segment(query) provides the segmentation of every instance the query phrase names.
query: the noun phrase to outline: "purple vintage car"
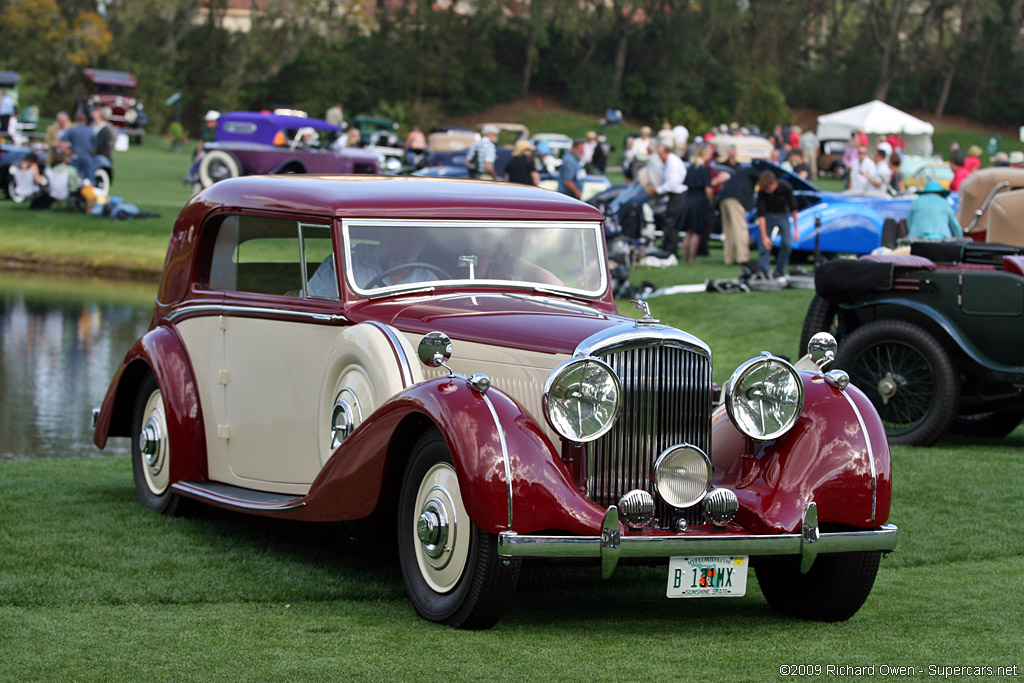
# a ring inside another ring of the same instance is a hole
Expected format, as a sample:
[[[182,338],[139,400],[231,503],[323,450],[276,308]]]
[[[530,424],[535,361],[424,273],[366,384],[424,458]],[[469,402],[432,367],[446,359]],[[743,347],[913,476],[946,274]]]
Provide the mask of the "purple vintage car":
[[[376,174],[380,172],[377,155],[371,150],[343,147],[335,150],[331,144],[342,131],[339,127],[319,119],[296,116],[255,112],[232,112],[222,115],[218,121],[215,142],[205,144],[205,153],[193,167],[189,181],[205,188],[222,179],[253,174],[311,173]]]

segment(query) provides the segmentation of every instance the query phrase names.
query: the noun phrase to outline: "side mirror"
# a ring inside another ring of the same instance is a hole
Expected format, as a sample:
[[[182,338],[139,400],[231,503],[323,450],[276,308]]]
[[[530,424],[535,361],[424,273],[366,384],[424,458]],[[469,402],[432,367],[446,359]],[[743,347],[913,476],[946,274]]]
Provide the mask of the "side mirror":
[[[420,340],[418,347],[418,357],[426,366],[434,368],[439,367],[446,367],[452,373],[451,369],[446,364],[452,355],[453,349],[451,339],[442,332],[435,331],[427,334]]]
[[[826,332],[819,332],[812,336],[808,343],[807,352],[811,359],[819,368],[823,368],[832,362],[835,358],[838,346],[837,342],[833,336]]]

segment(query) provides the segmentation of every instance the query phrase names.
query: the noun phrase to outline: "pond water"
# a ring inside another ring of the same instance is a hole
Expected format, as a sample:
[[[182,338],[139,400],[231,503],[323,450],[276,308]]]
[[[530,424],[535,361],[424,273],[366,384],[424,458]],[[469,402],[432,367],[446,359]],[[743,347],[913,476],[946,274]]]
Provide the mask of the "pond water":
[[[157,286],[97,281],[64,281],[34,276],[0,274],[0,460],[113,455],[126,455],[129,451],[128,439],[111,439],[103,452],[92,443],[91,409],[100,406],[112,377],[130,346],[146,331]]]

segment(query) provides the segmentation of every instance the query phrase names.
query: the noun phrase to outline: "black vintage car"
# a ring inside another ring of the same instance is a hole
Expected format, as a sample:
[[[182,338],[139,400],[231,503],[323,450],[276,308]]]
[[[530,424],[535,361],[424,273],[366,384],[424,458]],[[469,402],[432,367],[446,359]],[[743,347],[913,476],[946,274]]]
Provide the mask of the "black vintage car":
[[[851,380],[869,396],[883,420],[891,443],[930,445],[948,431],[999,438],[1014,430],[1024,416],[1024,273],[1024,248],[966,240],[914,242],[909,255],[867,256],[857,260],[839,260],[824,264],[816,273],[816,294],[809,308],[802,333],[802,348],[817,331],[831,331],[840,343],[836,366],[848,372]]]

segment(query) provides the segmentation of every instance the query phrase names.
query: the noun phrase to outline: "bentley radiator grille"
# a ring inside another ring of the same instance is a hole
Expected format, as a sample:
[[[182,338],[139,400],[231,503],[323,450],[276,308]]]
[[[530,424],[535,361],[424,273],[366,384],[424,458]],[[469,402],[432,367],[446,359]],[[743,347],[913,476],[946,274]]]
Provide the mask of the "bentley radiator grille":
[[[712,371],[710,359],[698,351],[676,346],[663,345],[620,350],[598,355],[616,371],[622,384],[622,407],[616,424],[607,434],[588,446],[588,494],[591,499],[604,506],[615,505],[623,494],[633,489],[643,489],[653,493],[653,467],[658,456],[670,446],[686,443],[709,452],[712,397]],[[657,516],[660,528],[674,528],[674,521],[684,515],[690,524],[701,523],[699,505],[683,514],[658,499]]]

